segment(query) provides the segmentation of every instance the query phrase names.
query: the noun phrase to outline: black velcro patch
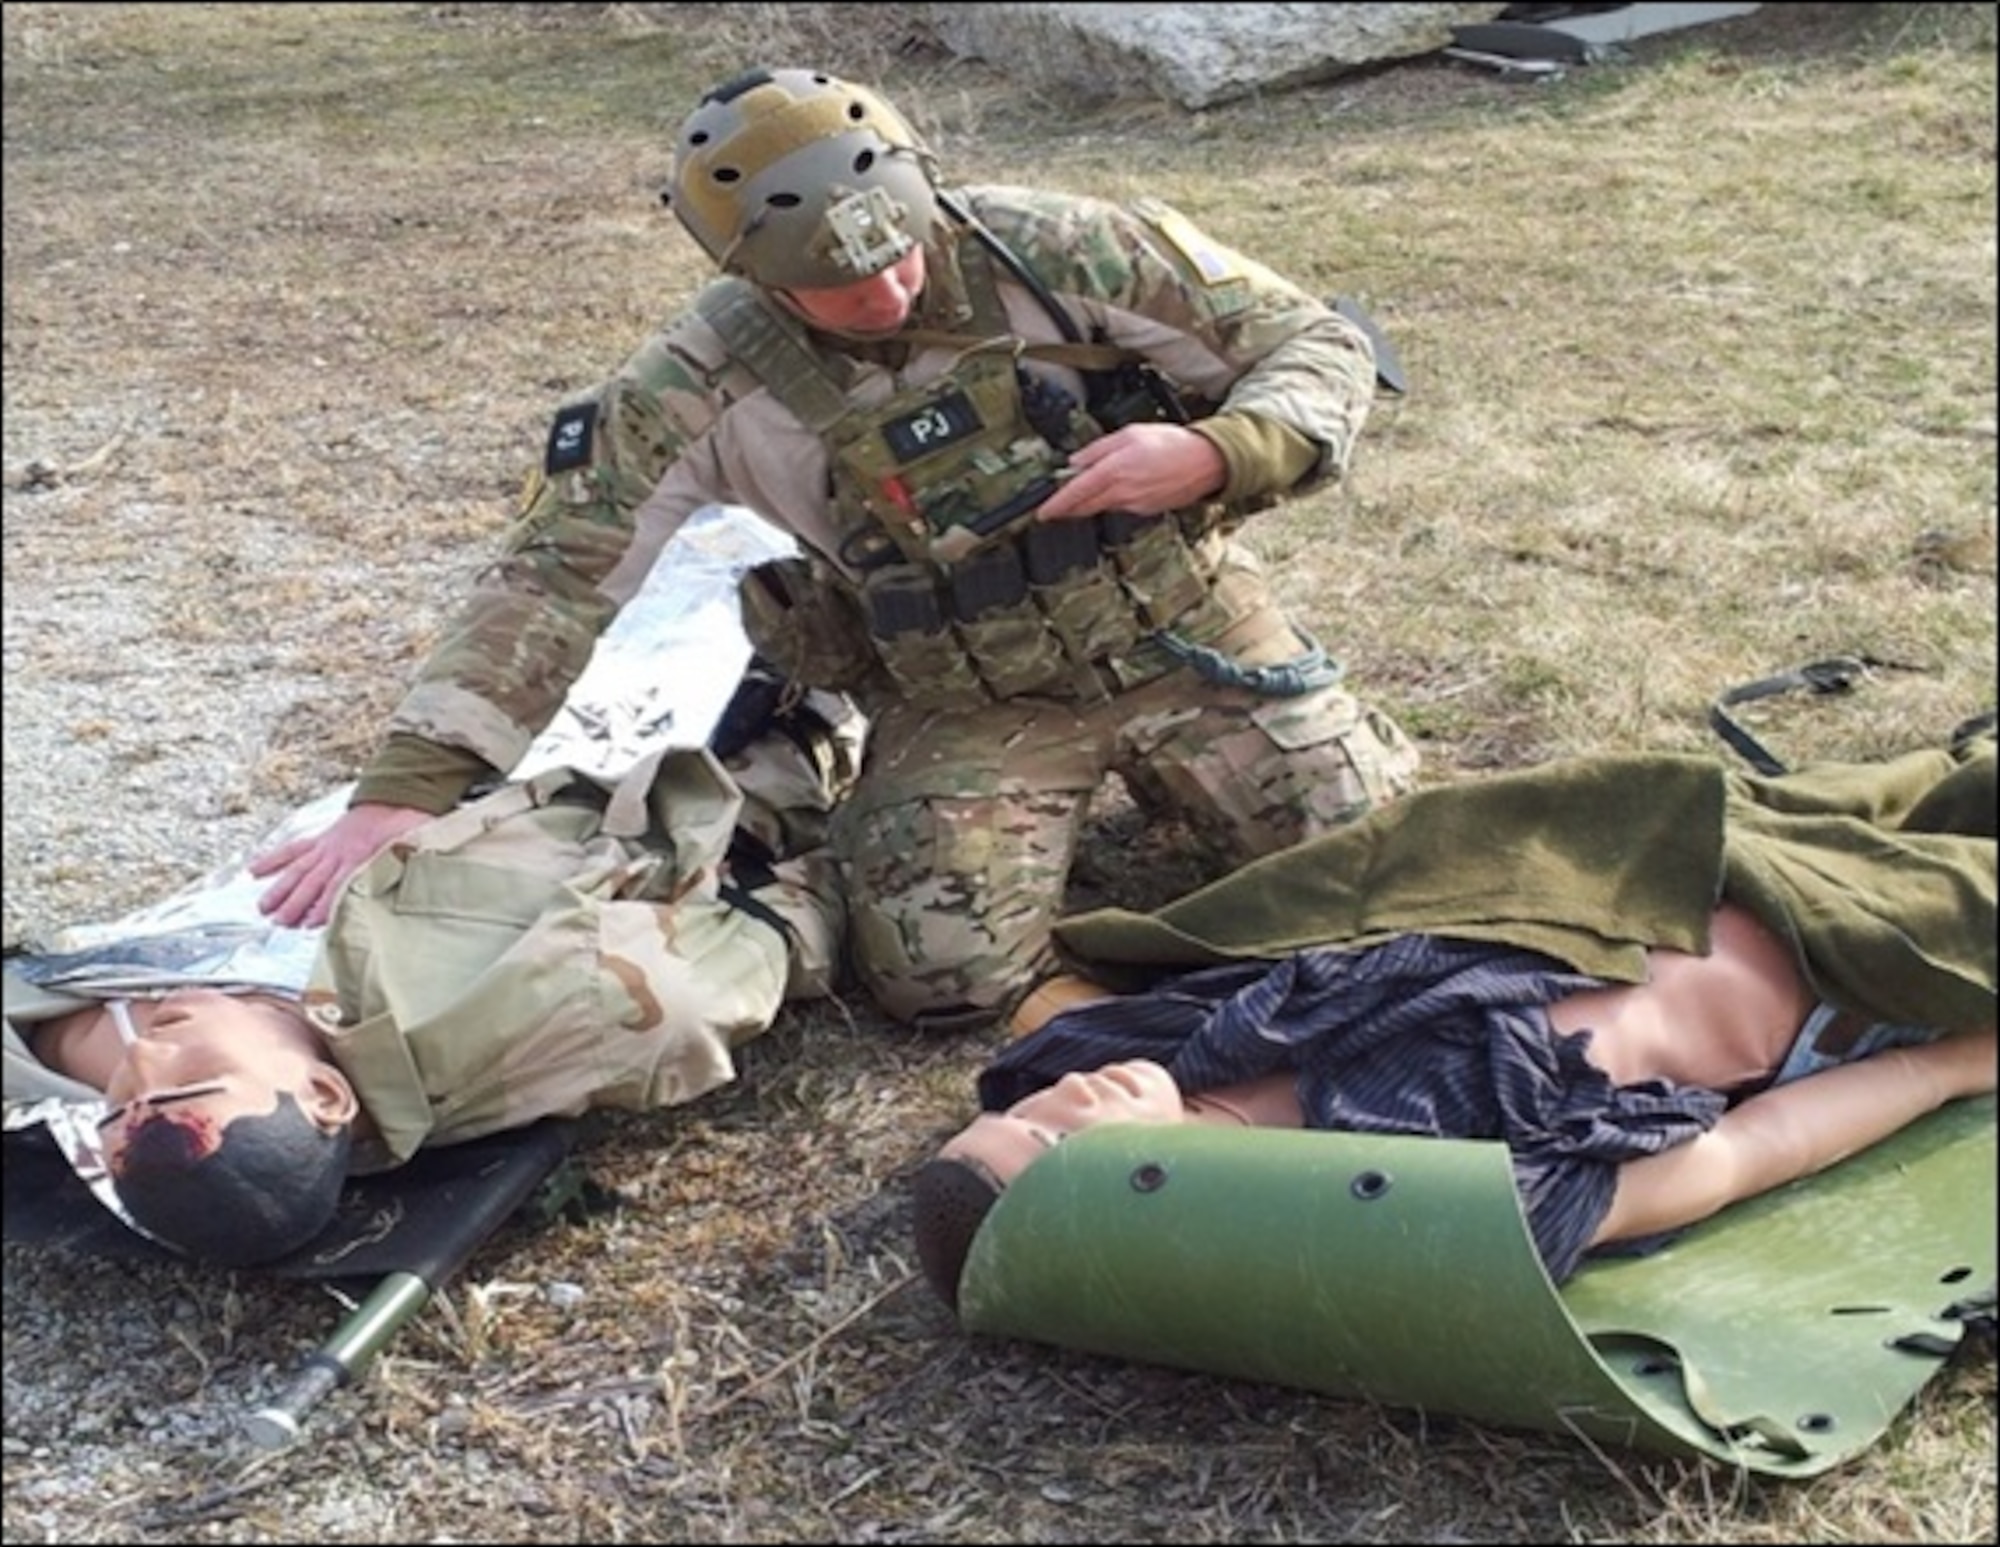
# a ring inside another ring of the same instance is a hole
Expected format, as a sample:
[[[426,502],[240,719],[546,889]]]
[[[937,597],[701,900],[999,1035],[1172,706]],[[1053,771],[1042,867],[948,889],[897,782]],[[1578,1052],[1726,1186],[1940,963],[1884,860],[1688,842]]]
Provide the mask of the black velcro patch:
[[[596,408],[595,402],[568,406],[558,412],[552,426],[548,442],[545,463],[546,473],[556,474],[584,465],[590,460]]]

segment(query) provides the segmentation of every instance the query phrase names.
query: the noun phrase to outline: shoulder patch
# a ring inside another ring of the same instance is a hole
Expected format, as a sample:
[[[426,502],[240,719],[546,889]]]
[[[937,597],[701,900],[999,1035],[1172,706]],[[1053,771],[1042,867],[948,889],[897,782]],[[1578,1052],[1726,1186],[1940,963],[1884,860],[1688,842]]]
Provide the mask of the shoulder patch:
[[[597,407],[596,402],[586,402],[567,406],[558,411],[550,432],[545,459],[545,471],[551,475],[567,471],[586,464],[590,460]]]
[[[1189,270],[1210,287],[1227,285],[1245,277],[1241,259],[1234,251],[1211,240],[1178,211],[1156,199],[1142,198],[1132,204],[1133,212],[1161,237]]]

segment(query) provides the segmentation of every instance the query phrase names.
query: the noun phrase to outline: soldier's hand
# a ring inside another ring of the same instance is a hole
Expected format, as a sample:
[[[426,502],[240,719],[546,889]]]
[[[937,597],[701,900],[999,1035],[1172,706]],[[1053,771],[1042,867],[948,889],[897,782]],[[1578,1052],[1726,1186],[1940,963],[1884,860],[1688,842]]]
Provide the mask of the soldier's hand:
[[[1037,510],[1037,519],[1062,519],[1115,511],[1154,516],[1189,505],[1219,491],[1227,480],[1227,467],[1220,449],[1205,436],[1179,425],[1153,423],[1124,426],[1080,447],[1069,459],[1070,476]]]
[[[430,819],[430,813],[414,808],[365,803],[349,807],[329,829],[314,837],[289,841],[250,859],[247,869],[255,877],[274,875],[278,878],[259,898],[259,909],[279,925],[314,929],[326,923],[343,882],[389,843]]]

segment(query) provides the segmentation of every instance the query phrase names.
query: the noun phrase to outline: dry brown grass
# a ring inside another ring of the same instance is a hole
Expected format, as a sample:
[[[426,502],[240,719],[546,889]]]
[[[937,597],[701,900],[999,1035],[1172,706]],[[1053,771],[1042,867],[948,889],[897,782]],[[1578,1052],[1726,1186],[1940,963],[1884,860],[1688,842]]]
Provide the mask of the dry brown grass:
[[[299,682],[290,709],[258,730],[239,812],[262,819],[350,775],[380,717],[501,524],[559,395],[594,378],[703,277],[699,255],[654,204],[672,125],[700,86],[757,58],[810,57],[883,80],[965,179],[1171,196],[1213,230],[1324,291],[1365,297],[1397,340],[1416,384],[1406,403],[1384,404],[1347,488],[1260,519],[1253,531],[1356,680],[1423,737],[1434,779],[1598,746],[1711,749],[1706,702],[1728,684],[1846,650],[1906,663],[1845,697],[1776,701],[1750,717],[1786,756],[1884,752],[1936,735],[1993,700],[1994,680],[1994,53],[1985,7],[1767,6],[1757,17],[1655,41],[1631,64],[1528,87],[1430,64],[1192,117],[1140,105],[1054,102],[926,48],[923,29],[877,8],[792,6],[141,6],[7,4],[4,305],[9,724],[35,715],[49,686],[104,683],[70,726],[80,777],[116,810],[119,766],[86,774],[81,754],[108,745],[133,760],[176,756],[201,726],[135,728],[120,687],[143,664],[227,687],[278,671]],[[1960,1360],[1853,1466],[1806,1485],[1046,1350],[970,1343],[912,1286],[897,1184],[930,1141],[963,1116],[982,1047],[920,1041],[855,1007],[792,1014],[748,1054],[742,1082],[695,1108],[606,1126],[591,1169],[626,1207],[493,1244],[376,1366],[314,1418],[311,1446],[276,1459],[201,1453],[148,1438],[148,1406],[242,1401],[292,1366],[328,1327],[328,1307],[290,1287],[171,1270],[114,1270],[92,1282],[115,1295],[183,1298],[191,1306],[137,1394],[106,1395],[71,1430],[18,1431],[10,1411],[7,1540],[43,1535],[23,1491],[74,1456],[85,1435],[165,1450],[59,1526],[73,1540],[1991,1540],[1995,1526],[1991,1350]],[[179,872],[70,873],[36,810],[7,809],[9,926],[108,912],[154,897],[218,856],[174,855]],[[15,638],[17,600],[79,586],[130,636]],[[1170,871],[1129,869],[1122,845],[1092,856],[1093,883],[1144,898]],[[81,1294],[61,1265],[12,1263],[28,1291]],[[9,1343],[10,1382],[62,1353]],[[583,1289],[574,1308],[538,1291],[555,1280]]]

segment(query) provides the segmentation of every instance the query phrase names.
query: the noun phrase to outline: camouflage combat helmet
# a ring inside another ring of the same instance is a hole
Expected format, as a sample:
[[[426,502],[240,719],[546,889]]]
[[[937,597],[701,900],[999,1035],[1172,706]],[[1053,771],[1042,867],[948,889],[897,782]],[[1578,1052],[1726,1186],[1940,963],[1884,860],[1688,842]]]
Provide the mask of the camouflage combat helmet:
[[[670,184],[662,199],[720,268],[774,289],[825,288],[848,284],[883,271],[926,238],[937,211],[930,152],[908,122],[877,93],[830,75],[801,69],[757,70],[710,91],[681,126]]]

